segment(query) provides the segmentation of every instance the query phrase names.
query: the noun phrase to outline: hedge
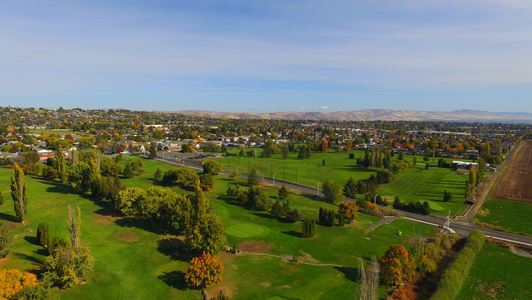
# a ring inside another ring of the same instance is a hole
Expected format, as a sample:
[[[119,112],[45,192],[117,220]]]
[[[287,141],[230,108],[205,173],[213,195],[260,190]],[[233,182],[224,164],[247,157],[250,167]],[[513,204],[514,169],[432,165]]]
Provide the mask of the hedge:
[[[436,290],[431,299],[434,300],[448,300],[455,299],[459,293],[474,261],[477,253],[481,250],[484,243],[484,234],[480,231],[473,231],[468,237],[464,245],[464,246],[456,256],[454,260],[443,273]]]

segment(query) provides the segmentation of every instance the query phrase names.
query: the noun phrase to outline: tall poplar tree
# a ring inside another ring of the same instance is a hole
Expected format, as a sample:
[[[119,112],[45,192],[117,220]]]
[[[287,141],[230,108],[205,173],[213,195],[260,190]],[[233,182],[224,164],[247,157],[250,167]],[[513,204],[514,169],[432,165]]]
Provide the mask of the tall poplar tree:
[[[11,182],[10,186],[11,190],[11,196],[14,202],[14,208],[16,216],[19,222],[24,223],[26,212],[27,197],[25,180],[24,177],[24,173],[21,167],[16,163],[14,163],[14,174],[11,178]]]

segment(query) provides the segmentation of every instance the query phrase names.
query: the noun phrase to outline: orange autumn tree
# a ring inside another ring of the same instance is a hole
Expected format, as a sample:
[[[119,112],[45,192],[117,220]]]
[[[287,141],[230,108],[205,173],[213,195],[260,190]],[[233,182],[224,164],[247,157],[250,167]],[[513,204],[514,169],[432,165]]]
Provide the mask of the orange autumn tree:
[[[414,274],[414,267],[409,253],[407,249],[400,245],[392,245],[385,253],[380,262],[380,274],[382,282],[389,285],[401,286],[412,281]]]
[[[338,209],[338,215],[342,216],[344,222],[349,223],[350,223],[355,219],[357,214],[357,210],[356,203],[353,201],[347,201],[345,200],[339,204]]]
[[[204,289],[209,285],[213,283],[218,283],[222,281],[222,276],[224,269],[223,264],[216,259],[211,253],[207,252],[202,252],[204,253],[200,256],[191,259],[190,265],[185,275],[185,279],[187,283],[191,286]]]
[[[15,269],[0,269],[0,299],[11,299],[19,292],[25,287],[34,286],[38,284],[37,278],[35,274],[24,272],[24,273],[19,270]]]

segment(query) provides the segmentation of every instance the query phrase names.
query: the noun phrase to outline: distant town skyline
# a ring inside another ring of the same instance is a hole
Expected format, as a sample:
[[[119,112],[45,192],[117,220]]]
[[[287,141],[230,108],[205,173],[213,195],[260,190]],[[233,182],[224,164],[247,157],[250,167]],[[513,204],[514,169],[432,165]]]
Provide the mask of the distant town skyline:
[[[158,1],[21,1],[8,0],[0,2],[0,106],[40,107],[121,108],[140,110],[195,110],[248,112],[347,111],[365,109],[390,109],[428,111],[449,111],[467,109],[497,112],[532,112],[532,2],[521,0],[424,1],[420,0],[376,1]]]

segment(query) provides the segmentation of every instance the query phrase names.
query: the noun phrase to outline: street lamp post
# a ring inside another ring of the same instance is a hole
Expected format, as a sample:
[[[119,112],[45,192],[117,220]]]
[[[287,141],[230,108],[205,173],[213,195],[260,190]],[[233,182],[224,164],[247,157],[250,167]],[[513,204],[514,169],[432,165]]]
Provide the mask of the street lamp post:
[[[272,177],[272,185],[275,186],[275,179],[276,173],[274,173]]]
[[[322,183],[318,182],[317,185],[317,195],[319,198],[320,194],[320,184]]]

